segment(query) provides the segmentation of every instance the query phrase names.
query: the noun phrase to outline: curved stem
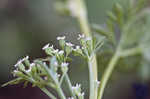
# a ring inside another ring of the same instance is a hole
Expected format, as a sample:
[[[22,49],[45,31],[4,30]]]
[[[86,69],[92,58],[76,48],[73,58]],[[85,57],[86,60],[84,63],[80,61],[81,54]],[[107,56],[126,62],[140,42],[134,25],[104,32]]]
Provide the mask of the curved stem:
[[[119,52],[118,50],[115,55],[114,53],[114,55],[111,60],[108,66],[105,71],[103,76],[102,77],[100,85],[99,92],[98,99],[102,99],[104,91],[104,90],[109,79],[111,75],[113,70],[117,63],[120,57]]]

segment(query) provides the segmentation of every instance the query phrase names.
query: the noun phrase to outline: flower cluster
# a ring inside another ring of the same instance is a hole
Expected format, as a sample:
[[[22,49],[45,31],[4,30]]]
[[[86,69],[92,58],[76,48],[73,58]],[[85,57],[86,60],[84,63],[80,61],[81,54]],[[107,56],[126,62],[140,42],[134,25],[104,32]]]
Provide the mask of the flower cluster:
[[[76,85],[72,87],[73,92],[77,95],[79,99],[83,99],[84,97],[84,92],[81,92],[81,85],[80,84],[76,84]]]
[[[69,86],[71,86],[72,97],[68,98],[71,99],[76,99],[77,96],[80,99],[84,99],[84,92],[81,92],[81,86],[80,84],[76,84],[76,86],[72,86],[69,78],[67,73],[69,68],[69,62],[71,58],[68,56],[72,53],[73,55],[80,56],[84,57],[85,59],[89,59],[91,56],[95,48],[95,44],[93,42],[92,38],[87,37],[84,35],[80,35],[80,33],[78,39],[80,43],[80,47],[79,45],[72,44],[71,42],[67,42],[65,39],[66,37],[64,36],[60,37],[56,37],[59,42],[60,47],[61,45],[61,49],[55,49],[53,45],[51,47],[49,43],[42,48],[48,56],[49,57],[42,59],[44,58],[37,59],[32,62],[29,61],[29,56],[27,56],[24,58],[20,60],[14,65],[15,69],[13,72],[13,75],[17,78],[3,85],[4,86],[8,85],[9,84],[17,84],[23,82],[25,82],[24,83],[26,87],[27,83],[32,83],[34,87],[35,86],[36,86],[42,89],[48,87],[59,90],[58,92],[62,91],[61,85],[62,84],[64,79],[67,79]],[[64,93],[62,92],[60,97],[65,97]],[[54,96],[50,97],[52,98],[56,97]]]
[[[51,56],[56,56],[59,62],[60,61],[66,61],[67,58],[70,53],[73,53],[74,55],[81,56],[85,58],[90,57],[92,55],[94,48],[95,50],[92,38],[88,37],[84,37],[86,36],[84,35],[79,34],[78,40],[80,41],[80,45],[82,46],[81,48],[79,45],[75,46],[75,44],[70,43],[72,42],[66,42],[65,38],[66,38],[65,36],[59,37],[57,37],[57,41],[58,40],[60,45],[62,49],[63,50],[55,49],[54,49],[53,45],[51,46],[48,44],[43,47],[43,51],[44,49],[46,53]],[[61,60],[64,59],[66,60]]]

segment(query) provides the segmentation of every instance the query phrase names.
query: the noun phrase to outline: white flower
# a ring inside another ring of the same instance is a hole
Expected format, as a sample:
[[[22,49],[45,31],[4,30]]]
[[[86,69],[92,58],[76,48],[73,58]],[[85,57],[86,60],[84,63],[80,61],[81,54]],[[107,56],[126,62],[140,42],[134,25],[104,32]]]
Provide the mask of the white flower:
[[[83,50],[86,48],[84,47],[80,48]]]
[[[54,53],[58,53],[59,50],[57,49],[52,52]]]
[[[17,70],[12,71],[15,73],[16,73],[19,71]]]
[[[92,38],[90,37],[86,37],[85,40],[88,41],[92,40]]]
[[[43,62],[43,65],[46,65],[46,62]]]
[[[77,35],[80,37],[76,38],[79,40],[85,38],[85,36],[86,35],[82,34]]]
[[[24,58],[19,60],[14,66],[15,67],[16,67],[22,63],[24,61],[29,59],[29,56],[28,56],[24,57]]]
[[[27,57],[23,58],[23,60],[28,60],[29,58],[29,56],[25,56]]]
[[[75,45],[69,42],[67,42],[66,45],[70,47],[74,46]]]
[[[76,49],[80,49],[80,46],[76,46]]]
[[[17,72],[20,72],[18,70],[14,70],[13,73],[14,78],[15,77]]]
[[[56,60],[54,63],[54,66],[58,66],[58,62]]]
[[[52,44],[49,48],[53,49],[53,45]]]
[[[48,77],[46,76],[45,75],[44,80],[48,80]]]
[[[65,51],[61,50],[57,53],[61,55],[65,53],[63,52]]]
[[[80,49],[80,46],[76,46],[75,49],[72,50],[76,51]]]
[[[44,50],[48,48],[50,44],[49,43],[43,47],[42,50]]]
[[[35,63],[31,63],[30,65],[31,67],[35,66]]]
[[[24,60],[20,60],[13,66],[16,67],[22,63],[23,61]]]
[[[62,67],[66,67],[70,64],[65,62],[61,64]]]
[[[57,73],[56,72],[56,77],[58,77],[58,79],[61,75]]]
[[[99,83],[101,82],[97,80],[95,81],[97,85],[101,84]]]
[[[83,97],[85,94],[84,92],[80,93],[78,95]]]
[[[75,99],[73,97],[69,97],[68,99]]]
[[[27,73],[31,72],[32,67],[31,67],[27,70],[26,71]]]
[[[57,40],[63,40],[67,37],[63,36],[61,37],[57,37]]]
[[[75,87],[74,85],[72,88],[74,90],[78,90],[81,86],[81,85],[77,83]]]

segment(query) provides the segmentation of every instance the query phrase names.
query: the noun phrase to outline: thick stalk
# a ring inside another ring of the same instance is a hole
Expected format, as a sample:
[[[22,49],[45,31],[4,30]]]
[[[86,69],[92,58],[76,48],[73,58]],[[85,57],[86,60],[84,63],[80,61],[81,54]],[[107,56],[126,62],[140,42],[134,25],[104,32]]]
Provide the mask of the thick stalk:
[[[89,37],[90,36],[91,38],[91,31],[89,26],[88,17],[85,4],[83,0],[78,0],[75,2],[77,2],[79,7],[78,8],[79,13],[78,13],[77,17],[76,17],[80,25],[81,31],[82,33]],[[95,54],[93,58],[92,56],[92,58],[89,64],[88,63],[89,67],[88,65],[89,69],[89,73],[90,85],[90,92],[89,99],[97,99],[97,91],[95,87],[94,88],[95,84],[95,81],[97,81],[97,63],[96,56]]]
[[[105,71],[103,76],[102,77],[100,85],[99,92],[98,99],[102,99],[104,91],[104,90],[109,79],[111,75],[113,70],[114,70],[114,68],[116,65],[120,57],[119,52],[120,51],[117,51],[112,58],[109,64],[108,65],[108,66]]]

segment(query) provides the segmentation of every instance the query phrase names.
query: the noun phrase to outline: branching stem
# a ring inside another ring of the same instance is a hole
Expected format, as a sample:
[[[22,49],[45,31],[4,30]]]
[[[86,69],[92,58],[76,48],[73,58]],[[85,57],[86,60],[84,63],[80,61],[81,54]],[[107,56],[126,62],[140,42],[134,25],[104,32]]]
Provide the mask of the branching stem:
[[[78,13],[77,17],[76,17],[80,25],[81,31],[84,34],[89,37],[90,36],[91,38],[91,31],[89,26],[88,17],[85,4],[83,0],[76,0],[76,3],[77,1],[79,7],[78,9],[79,13]],[[97,91],[95,87],[94,88],[95,84],[95,81],[97,81],[97,64],[96,55],[93,56],[95,57],[92,57],[91,61],[88,62],[89,72],[90,87],[90,92],[89,99],[97,99]]]

